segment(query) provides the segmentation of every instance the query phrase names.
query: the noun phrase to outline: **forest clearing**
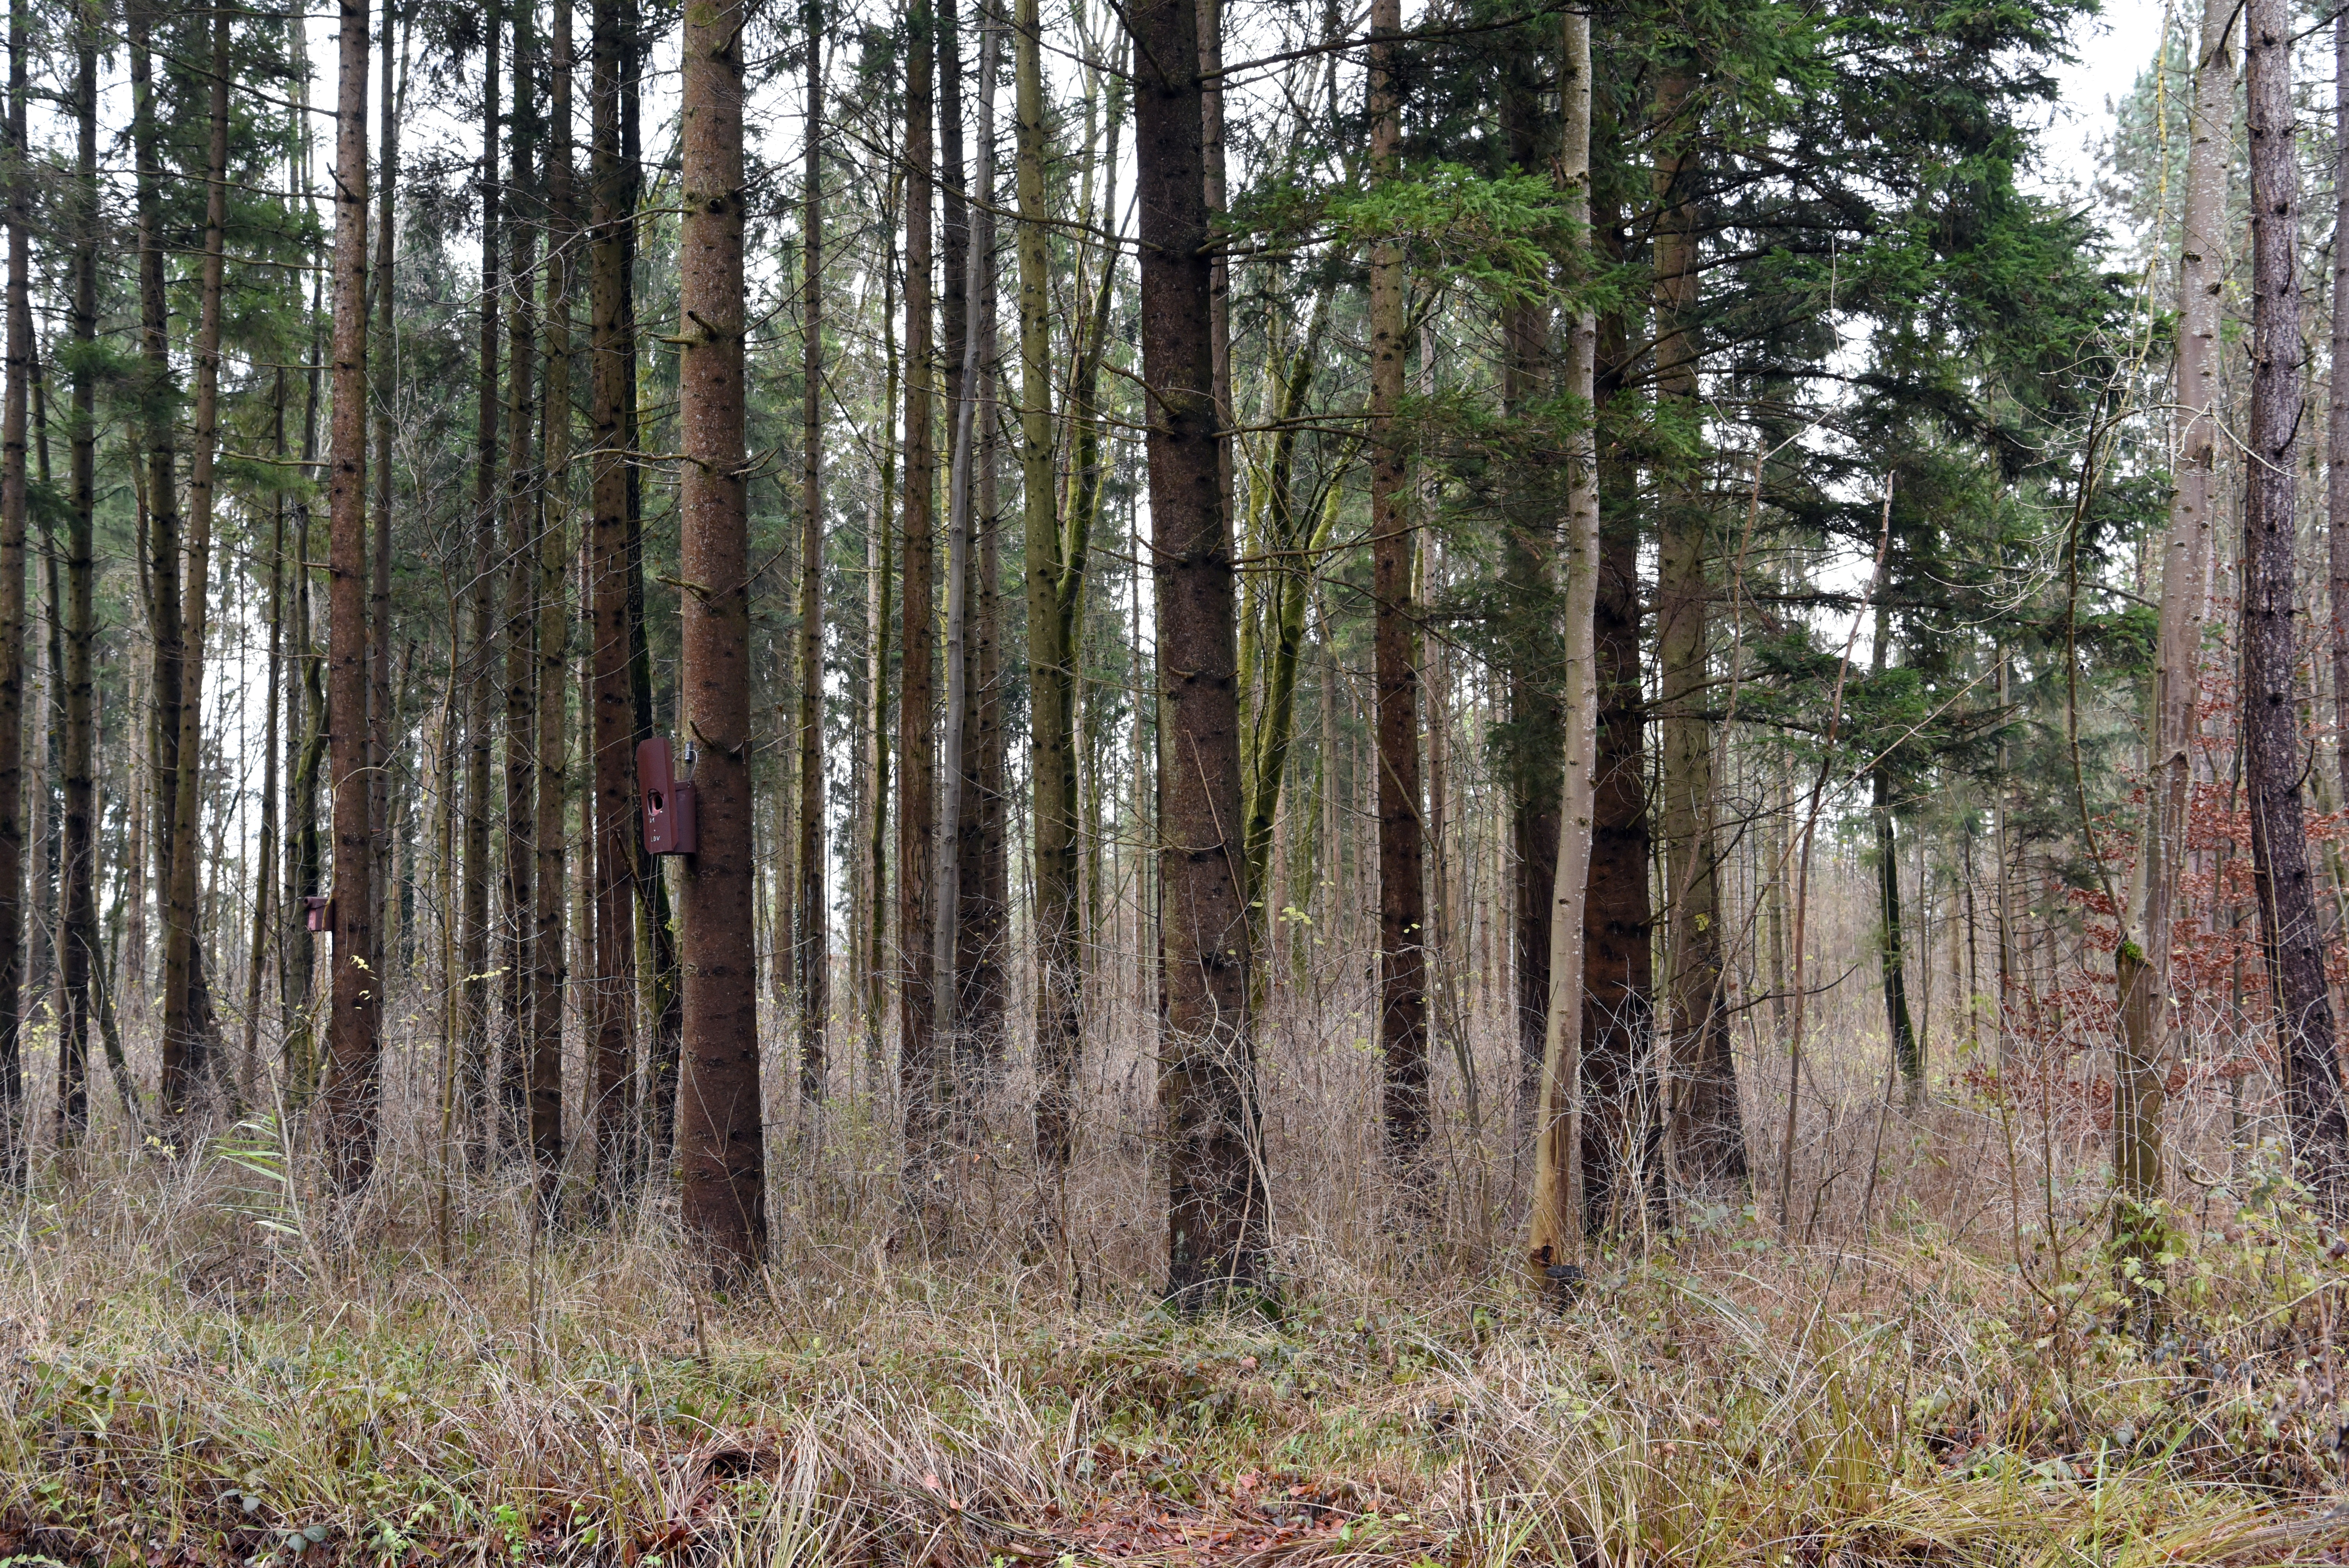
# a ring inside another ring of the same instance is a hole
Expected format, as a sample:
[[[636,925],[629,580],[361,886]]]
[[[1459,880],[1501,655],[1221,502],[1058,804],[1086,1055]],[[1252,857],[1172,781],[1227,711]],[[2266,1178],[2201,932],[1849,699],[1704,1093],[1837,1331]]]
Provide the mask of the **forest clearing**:
[[[0,1564],[1442,1565],[2243,1565],[2349,1559],[2349,1120],[2339,1042],[2349,944],[2349,19],[2271,0],[2144,0],[1911,4],[1528,0],[7,0],[0,231]],[[2136,72],[2099,115],[2071,87],[2090,52]]]

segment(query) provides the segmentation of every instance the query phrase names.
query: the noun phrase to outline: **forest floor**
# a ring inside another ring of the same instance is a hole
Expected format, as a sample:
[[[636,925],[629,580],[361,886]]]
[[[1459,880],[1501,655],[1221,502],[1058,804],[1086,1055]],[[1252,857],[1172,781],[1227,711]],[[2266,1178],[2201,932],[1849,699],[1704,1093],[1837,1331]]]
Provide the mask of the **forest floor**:
[[[2127,1335],[2109,1263],[2084,1225],[2035,1240],[2019,1215],[2009,1252],[1961,1249],[1920,1218],[1846,1243],[1787,1247],[1750,1212],[1594,1264],[1589,1289],[1562,1312],[1532,1296],[1501,1259],[1430,1256],[1372,1276],[1316,1256],[1270,1310],[1184,1320],[1144,1289],[989,1255],[915,1266],[885,1247],[786,1243],[760,1290],[719,1306],[696,1297],[657,1205],[614,1228],[537,1235],[518,1193],[436,1227],[427,1193],[354,1243],[328,1245],[270,1163],[231,1147],[202,1174],[163,1153],[44,1177],[0,1214],[0,1563],[818,1564],[1508,1564],[2205,1563],[2343,1560],[2347,1253],[2273,1183],[2263,1200],[2187,1219],[2170,1240],[2163,1327]]]

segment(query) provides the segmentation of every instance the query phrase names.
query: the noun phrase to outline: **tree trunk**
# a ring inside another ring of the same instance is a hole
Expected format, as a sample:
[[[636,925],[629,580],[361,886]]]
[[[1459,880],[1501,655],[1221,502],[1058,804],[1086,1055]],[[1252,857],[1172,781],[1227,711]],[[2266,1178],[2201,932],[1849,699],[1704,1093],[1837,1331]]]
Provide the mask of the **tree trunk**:
[[[730,0],[686,15],[681,44],[681,314],[689,326],[681,347],[680,573],[684,592],[680,724],[694,754],[700,840],[683,882],[683,1028],[678,1141],[683,1162],[683,1221],[721,1289],[753,1274],[764,1260],[767,1241],[752,897],[755,865],[750,765],[749,563],[745,472],[742,0]]]
[[[959,0],[932,1],[935,76],[933,96],[937,125],[936,186],[938,200],[939,322],[941,335],[934,383],[941,387],[948,444],[947,474],[950,511],[954,442],[960,427],[960,404],[968,392],[961,377],[970,326],[971,294],[969,285],[970,209],[963,118],[964,84]],[[956,755],[956,736],[950,729],[942,738],[942,769]],[[951,905],[939,907],[936,918],[950,922],[954,912]],[[937,852],[946,853],[953,840],[950,823]],[[941,1008],[951,1006],[950,996],[942,993]],[[950,1026],[951,1019],[942,1011],[941,1027]]]
[[[229,13],[219,8],[212,16],[206,214],[195,366],[194,443],[190,469],[185,603],[182,614],[181,698],[176,754],[184,763],[178,770],[167,898],[165,970],[165,1059],[178,1069],[166,1074],[162,1107],[167,1114],[182,1111],[202,1088],[211,1057],[208,1023],[196,1005],[199,982],[198,910],[202,692],[218,429],[231,62]]]
[[[2115,964],[2121,1027],[2115,1062],[2114,1175],[2124,1208],[2115,1215],[2117,1240],[2138,1267],[2123,1284],[2134,1287],[2161,1247],[2148,1225],[2162,1191],[2162,1139],[2171,934],[2178,876],[2186,862],[2192,778],[2191,755],[2217,499],[2219,356],[2235,76],[2230,39],[2235,10],[2220,0],[2207,0],[2198,43],[2178,284],[2180,325],[2175,350],[2180,437],[2162,567],[2157,665],[2147,752],[2154,786]],[[2349,256],[2336,257],[2333,386],[2330,462],[2336,701],[2349,701],[2338,680],[2349,654],[2349,319],[2338,307]],[[2340,82],[2349,86],[2349,23],[2335,23]],[[2349,96],[2339,103],[2342,128],[2349,130]]]
[[[1661,1197],[1655,1152],[1660,1138],[1651,1055],[1653,1019],[1653,918],[1650,880],[1651,841],[1648,810],[1638,570],[1640,541],[1631,460],[1619,446],[1601,446],[1599,459],[1599,554],[1593,614],[1598,734],[1584,929],[1584,985],[1581,1058],[1583,1223],[1588,1231],[1628,1224]],[[1632,352],[1620,315],[1600,320],[1594,383],[1599,407],[1619,392]],[[1608,244],[1619,255],[1620,235],[1606,232]]]
[[[935,615],[932,594],[934,455],[933,438],[932,133],[935,26],[932,0],[911,0],[905,101],[906,233],[904,518],[898,730],[899,785],[897,837],[900,1096],[904,1139],[903,1197],[909,1211],[926,1216],[934,1197],[943,1114],[933,947],[936,811],[936,741],[934,706]]]
[[[539,474],[531,459],[537,395],[534,306],[536,231],[536,155],[535,88],[538,67],[532,5],[513,9],[511,70],[512,97],[507,204],[512,249],[506,403],[505,471],[506,540],[499,563],[503,581],[504,878],[499,961],[504,1024],[500,1138],[518,1152],[529,1138],[533,992],[533,928],[535,917],[536,594],[538,578]]]
[[[284,1065],[293,1100],[303,1104],[316,1088],[319,1073],[314,993],[316,986],[315,943],[306,931],[306,900],[318,894],[322,882],[323,851],[319,831],[318,792],[328,739],[324,662],[317,642],[312,599],[313,526],[308,500],[293,501],[295,536],[292,574],[295,590],[294,626],[298,633],[299,679],[289,683],[287,739],[299,749],[288,780],[288,893],[284,908],[303,923],[289,929],[289,961],[283,979],[286,1018],[283,1043]],[[324,273],[314,272],[310,315],[313,330],[306,369],[301,466],[304,473],[316,473],[318,447],[318,415],[323,405],[324,337]]]
[[[2230,12],[2213,22],[2207,15],[2198,57],[2180,267],[2181,324],[2177,353],[2180,400],[2189,411],[2172,507],[2173,536],[2164,570],[2181,544],[2174,531],[2190,485],[2196,489],[2195,511],[2207,531],[2209,456],[2193,441],[2200,429],[2216,367],[2209,363],[2222,295],[2216,264],[2223,254],[2223,211],[2228,172],[2225,144],[2232,131],[2232,98],[2204,108],[2204,80],[2230,65]],[[2327,443],[2330,650],[2336,725],[2335,762],[2342,799],[2349,802],[2349,244],[2333,246]],[[2349,236],[2349,15],[2333,18],[2336,144],[2334,153],[2336,235]],[[2197,210],[2198,198],[2220,206]],[[2166,954],[2152,960],[2166,968]]]
[[[965,928],[982,873],[978,810],[978,727],[974,699],[973,591],[976,573],[973,532],[983,360],[978,304],[986,276],[986,248],[967,232],[963,237],[963,343],[957,377],[949,496],[946,662],[947,687],[945,748],[947,759],[940,801],[936,982],[950,997],[949,1033],[958,1065],[950,1096],[966,1119],[970,1112],[974,1077],[968,1070],[972,998],[963,990],[962,980],[982,936]],[[992,125],[996,57],[990,42],[982,45],[979,90],[980,132],[973,189],[983,194],[992,188]],[[951,94],[951,76],[941,89]]]
[[[163,897],[167,947],[196,919],[193,908],[171,904],[176,813],[179,806],[178,758],[183,726],[184,635],[181,567],[182,537],[176,469],[177,392],[171,366],[162,234],[160,130],[150,37],[155,15],[146,0],[131,0],[123,13],[129,46],[141,354],[140,427],[146,449],[146,594],[153,654],[153,710],[148,720],[154,796],[147,837],[154,851],[154,882]],[[167,1113],[184,1109],[202,1063],[188,1058],[202,1047],[194,1038],[185,975],[175,990],[167,974],[159,1088]],[[135,972],[144,974],[143,943]]]
[[[643,941],[637,965],[647,982],[644,1012],[651,1026],[645,1066],[647,1146],[652,1168],[667,1170],[676,1148],[678,1095],[680,1084],[683,1015],[678,944],[673,923],[667,879],[650,857],[641,855],[641,840],[633,833],[628,841],[635,853],[638,929]],[[629,686],[638,743],[655,734],[651,658],[647,627],[642,487],[645,464],[634,459],[626,466],[626,612]],[[621,167],[626,181],[626,211],[635,213],[642,171],[640,99],[637,89],[648,52],[638,12],[630,11],[626,88],[621,98]],[[633,290],[622,293],[626,340],[632,350],[623,362],[627,379],[621,402],[625,451],[639,450],[637,333]],[[626,275],[633,277],[636,226],[632,221],[622,225]]]
[[[1307,608],[1317,562],[1339,517],[1340,487],[1332,484],[1317,522],[1309,507],[1299,509],[1293,479],[1296,444],[1328,323],[1336,284],[1333,272],[1316,292],[1307,333],[1287,366],[1268,460],[1261,476],[1266,537],[1269,549],[1290,558],[1280,572],[1270,608],[1269,645],[1262,699],[1247,738],[1247,802],[1244,838],[1254,954],[1252,1014],[1267,1006],[1268,975],[1276,959],[1272,934],[1279,929],[1273,862],[1280,804],[1295,727],[1295,697],[1307,624]]]
[[[545,157],[549,243],[544,318],[542,511],[537,554],[535,865],[529,1088],[531,1140],[544,1205],[552,1209],[564,1156],[563,1021],[567,964],[564,923],[567,884],[565,830],[570,734],[567,715],[571,486],[571,298],[577,221],[573,194],[573,0],[554,0],[550,47],[550,112]]]
[[[1891,787],[1889,769],[1880,761],[1869,771],[1878,901],[1878,955],[1887,1025],[1895,1070],[1900,1081],[1905,1109],[1914,1112],[1923,1100],[1924,1056],[1909,1002],[1907,954],[1899,862],[1899,846],[1891,809]],[[1879,603],[1878,617],[1879,639],[1889,634],[1883,607]]]
[[[1087,538],[1081,530],[1064,540],[1053,471],[1048,208],[1044,180],[1046,129],[1038,0],[1014,0],[1013,17],[1020,392],[1020,450],[1029,655],[1036,983],[1034,1137],[1037,1163],[1050,1187],[1044,1222],[1059,1223],[1059,1188],[1074,1153],[1074,1075],[1081,1043],[1083,967],[1079,924],[1079,814],[1076,735],[1077,661]]]
[[[26,893],[24,652],[26,628],[27,411],[33,350],[30,297],[30,201],[27,52],[28,0],[16,0],[9,5],[9,89],[6,132],[10,163],[7,201],[8,269],[5,297],[5,391],[0,406],[0,1181],[20,1181],[27,1166],[20,1040],[26,973],[24,925]],[[38,769],[34,787],[47,794],[47,765]],[[39,733],[47,733],[47,717],[36,709],[32,717]],[[262,864],[269,865],[269,848],[264,842]]]
[[[1403,394],[1408,347],[1408,305],[1400,243],[1384,237],[1372,242],[1369,275],[1371,351],[1370,433],[1378,782],[1380,1050],[1381,1055],[1383,1129],[1389,1161],[1400,1175],[1416,1167],[1430,1133],[1430,1071],[1426,1030],[1424,827],[1420,761],[1418,642],[1413,584],[1418,537],[1413,525],[1408,460],[1397,418]],[[1402,98],[1399,60],[1400,0],[1372,0],[1369,90],[1371,178],[1374,185],[1390,185],[1399,178]]]
[[[488,0],[484,36],[483,140],[481,172],[482,231],[476,411],[471,662],[467,732],[465,845],[463,883],[461,1105],[471,1158],[477,1165],[487,1151],[491,1056],[491,759],[497,633],[497,536],[500,397],[498,377],[501,287],[498,61],[502,19],[500,0]]]
[[[1535,1166],[1527,1247],[1529,1260],[1547,1283],[1580,1253],[1583,1167],[1582,1059],[1588,1024],[1583,998],[1589,874],[1593,849],[1599,673],[1597,662],[1596,615],[1600,570],[1599,495],[1595,423],[1575,428],[1568,452],[1564,626],[1567,658],[1562,674],[1559,824],[1553,892],[1545,922],[1551,944],[1542,968],[1551,985],[1546,999],[1543,1052],[1533,1117]],[[1571,11],[1561,15],[1561,139],[1558,176],[1572,217],[1588,225],[1590,207],[1592,59],[1588,15]],[[1596,408],[1597,325],[1587,307],[1576,309],[1568,325],[1563,389],[1578,408]],[[1520,907],[1519,939],[1526,925]]]
[[[1556,692],[1540,673],[1551,665],[1556,520],[1537,475],[1528,464],[1512,484],[1501,547],[1501,591],[1513,624],[1512,646],[1522,653],[1507,670],[1506,722],[1512,882],[1512,945],[1517,1047],[1516,1113],[1529,1128],[1537,1111],[1551,1002],[1551,913],[1555,897],[1563,738]],[[1500,390],[1504,418],[1526,421],[1542,393],[1552,311],[1547,301],[1527,299],[1507,310]],[[1505,81],[1500,111],[1513,167],[1527,174],[1542,169],[1548,146],[1537,50],[1517,50]]]
[[[1662,802],[1671,921],[1669,1137],[1683,1179],[1701,1185],[1745,1183],[1746,1159],[1723,985],[1719,875],[1713,832],[1713,723],[1704,712],[1709,699],[1708,520],[1700,477],[1692,464],[1670,475],[1660,488],[1658,635],[1662,707]],[[1655,119],[1661,142],[1653,168],[1653,189],[1661,211],[1655,236],[1656,377],[1661,416],[1693,440],[1701,422],[1696,328],[1699,286],[1694,187],[1698,177],[1688,65],[1680,61],[1668,70],[1656,88]]]
[[[340,0],[333,305],[333,410],[329,452],[330,669],[336,912],[326,1106],[328,1144],[336,1185],[347,1195],[365,1184],[373,1169],[379,1098],[380,998],[378,979],[366,966],[373,946],[371,923],[374,835],[368,782],[367,631],[367,250],[368,161],[366,115],[368,41],[365,0]]]
[[[399,169],[398,127],[404,113],[414,11],[403,17],[396,77],[391,44],[396,0],[384,0],[378,112],[381,123],[375,267],[371,286],[376,303],[379,385],[373,427],[373,474],[376,515],[370,593],[369,708],[371,820],[378,826],[372,920],[376,947],[369,963],[378,975],[390,975],[387,946],[394,922],[387,918],[391,879],[393,795],[391,782],[396,699],[391,666],[391,585],[394,548],[393,399],[389,394],[398,382],[393,350],[398,342],[394,287],[397,250],[396,200]]]
[[[887,959],[889,892],[886,872],[891,747],[888,742],[891,684],[888,674],[893,514],[896,482],[895,444],[885,438],[867,543],[867,677],[869,704],[864,818],[866,832],[866,913],[864,1014],[868,1082],[878,1094],[886,1050],[883,1037],[888,984],[898,967]],[[882,325],[885,359],[882,407],[894,413],[898,406],[900,373],[897,348],[895,298],[898,264],[895,251],[895,195],[901,181],[894,176],[887,183],[879,217],[884,246]]]
[[[2324,1203],[2338,1204],[2349,1172],[2349,1137],[2336,1062],[2333,1022],[2302,810],[2300,736],[2293,692],[2295,498],[2298,433],[2302,413],[2297,262],[2298,207],[2291,77],[2292,14],[2282,0],[2251,0],[2246,8],[2252,230],[2253,362],[2243,557],[2243,716],[2249,793],[2264,944],[2276,998],[2287,1121],[2294,1153]]]
[[[630,683],[628,431],[629,366],[634,356],[626,235],[633,221],[633,181],[624,164],[621,133],[622,96],[631,93],[626,0],[595,0],[592,10],[590,315],[590,534],[594,753],[595,958],[585,1027],[589,1043],[589,1119],[595,1144],[595,1184],[599,1202],[608,1210],[624,1195],[638,1166],[634,1049],[636,991],[635,852],[637,834],[632,748],[636,734]]]
[[[239,1103],[253,1104],[257,1087],[259,1036],[264,971],[278,944],[274,939],[277,899],[273,898],[279,822],[277,796],[281,735],[278,699],[283,676],[285,585],[285,508],[282,493],[272,498],[267,611],[268,636],[264,685],[263,771],[251,949],[246,980],[244,1025],[239,1065]],[[285,370],[281,366],[274,373],[272,403],[272,450],[282,463],[285,453]]]
[[[92,1006],[91,970],[96,925],[94,888],[95,748],[91,661],[93,633],[92,569],[96,471],[96,396],[97,281],[99,214],[97,159],[98,13],[85,12],[77,44],[75,106],[78,125],[77,206],[68,332],[73,346],[71,449],[62,645],[63,723],[58,959],[63,1006],[59,1029],[57,1120],[59,1143],[76,1142],[88,1127],[88,1059]]]
[[[968,1001],[968,1025],[978,1070],[989,1088],[1001,1081],[1009,1043],[1007,1031],[1009,923],[1007,689],[1003,672],[998,420],[992,414],[982,420],[977,462],[977,646],[973,664],[978,693],[975,783],[978,852],[975,881],[966,884],[969,913],[964,923],[971,941],[961,986]],[[977,323],[986,356],[981,386],[982,407],[996,409],[1002,397],[992,266],[995,213],[981,212],[977,226],[989,261]],[[990,37],[989,49],[999,48],[999,40]]]
[[[1924,1064],[1921,1045],[1909,1003],[1907,954],[1897,834],[1891,812],[1891,778],[1885,758],[1879,755],[1870,772],[1872,829],[1875,845],[1879,920],[1878,940],[1881,984],[1894,1068],[1901,1083],[1905,1107],[1913,1112],[1922,1102]],[[1888,665],[1891,635],[1889,606],[1879,593],[1875,606],[1872,675],[1881,677]]]
[[[980,151],[973,211],[971,322],[977,378],[970,484],[973,536],[970,619],[967,652],[971,721],[966,730],[965,791],[958,851],[962,856],[956,985],[962,1038],[967,1048],[966,1098],[975,1112],[980,1097],[999,1081],[1006,1054],[1005,944],[1009,937],[1004,780],[1007,755],[1000,646],[1000,552],[999,529],[998,446],[1000,366],[995,258],[995,108],[1001,46],[999,27],[990,16],[981,29]]]
[[[1217,415],[1217,454],[1220,504],[1229,520],[1237,490],[1230,337],[1229,260],[1221,229],[1227,200],[1222,0],[1195,0],[1201,83],[1203,187],[1210,231],[1209,331],[1214,398]],[[1104,258],[1112,271],[1115,261]]]
[[[1168,1142],[1169,1295],[1187,1307],[1263,1284],[1269,1214],[1257,1150],[1259,1122],[1247,1009],[1249,958],[1241,821],[1234,566],[1218,463],[1219,413],[1215,404],[1198,17],[1193,0],[1142,0],[1127,13],[1134,46],[1143,379],[1156,400],[1146,439],[1163,732],[1158,775],[1162,974],[1160,1093]]]
[[[823,727],[823,525],[822,452],[823,214],[822,172],[823,103],[823,0],[807,0],[806,23],[809,47],[803,202],[803,269],[801,523],[799,776],[793,969],[798,982],[799,1094],[803,1105],[814,1106],[826,1097],[829,944],[824,893],[823,819],[826,799]]]
[[[62,747],[63,598],[60,572],[62,555],[47,512],[36,512],[38,521],[44,613],[38,655],[36,710],[41,730],[34,837],[39,857],[31,901],[37,944],[28,989],[44,998],[53,1016],[62,1017],[59,925]],[[36,344],[30,371],[36,478],[45,487],[52,483],[46,379]]]

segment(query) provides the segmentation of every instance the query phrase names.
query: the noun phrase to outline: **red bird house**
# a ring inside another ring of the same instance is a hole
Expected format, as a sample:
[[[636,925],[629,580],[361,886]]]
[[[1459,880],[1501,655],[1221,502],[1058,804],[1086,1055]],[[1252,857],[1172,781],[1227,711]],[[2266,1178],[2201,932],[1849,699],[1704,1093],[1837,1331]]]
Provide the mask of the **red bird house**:
[[[646,851],[655,856],[692,854],[698,848],[695,788],[691,780],[675,779],[670,742],[663,737],[639,742],[636,754]]]

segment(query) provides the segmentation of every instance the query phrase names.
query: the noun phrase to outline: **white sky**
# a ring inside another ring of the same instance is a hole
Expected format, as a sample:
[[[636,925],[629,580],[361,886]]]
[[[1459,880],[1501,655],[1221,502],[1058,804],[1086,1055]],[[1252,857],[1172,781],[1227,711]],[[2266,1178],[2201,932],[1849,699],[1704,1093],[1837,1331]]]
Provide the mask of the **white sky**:
[[[2131,89],[2139,73],[2154,61],[2164,27],[2165,0],[2104,0],[2102,15],[2084,21],[2074,40],[2075,63],[2057,69],[2062,98],[2052,114],[2044,142],[2048,166],[2042,176],[2044,189],[2078,193],[2083,199],[2100,168],[2094,146],[2109,135],[2113,105]],[[2199,9],[2168,0],[2172,27],[2199,26]]]

